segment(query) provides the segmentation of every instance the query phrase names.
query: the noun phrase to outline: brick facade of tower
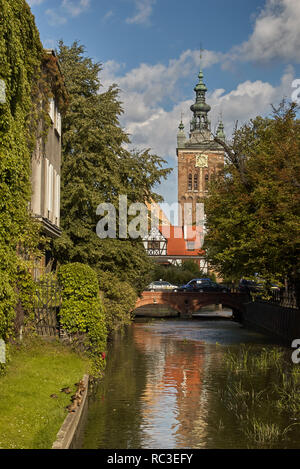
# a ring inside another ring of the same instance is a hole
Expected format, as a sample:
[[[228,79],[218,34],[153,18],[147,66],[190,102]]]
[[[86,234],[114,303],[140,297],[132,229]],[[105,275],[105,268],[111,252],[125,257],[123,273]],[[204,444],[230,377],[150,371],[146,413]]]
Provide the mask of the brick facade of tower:
[[[209,183],[214,176],[224,168],[224,152],[221,148],[217,149],[208,149],[204,150],[193,148],[189,148],[188,145],[183,149],[177,149],[178,175],[178,202],[184,211],[184,203],[191,203],[193,206],[193,221],[195,221],[196,205],[201,199],[207,195],[208,187]],[[214,147],[214,142],[212,142],[212,147]]]

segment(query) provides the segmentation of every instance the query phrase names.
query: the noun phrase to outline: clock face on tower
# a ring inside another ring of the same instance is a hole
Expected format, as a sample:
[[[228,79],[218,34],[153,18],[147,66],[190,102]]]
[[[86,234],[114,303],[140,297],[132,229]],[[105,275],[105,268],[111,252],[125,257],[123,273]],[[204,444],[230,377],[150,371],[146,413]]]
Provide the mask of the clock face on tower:
[[[207,168],[208,166],[208,155],[202,154],[197,154],[196,157],[196,167],[203,168]]]

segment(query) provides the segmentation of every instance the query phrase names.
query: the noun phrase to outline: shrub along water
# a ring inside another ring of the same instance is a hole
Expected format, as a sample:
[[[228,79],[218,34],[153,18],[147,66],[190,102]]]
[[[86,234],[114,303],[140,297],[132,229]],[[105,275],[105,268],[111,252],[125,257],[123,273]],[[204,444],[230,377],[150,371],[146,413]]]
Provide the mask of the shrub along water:
[[[137,293],[128,282],[122,281],[117,277],[107,272],[100,271],[98,274],[100,289],[103,294],[103,302],[105,307],[106,321],[109,333],[131,322],[132,318],[132,314],[137,298]]]
[[[58,280],[62,289],[62,305],[60,311],[60,319],[61,327],[69,334],[73,337],[74,342],[83,347],[92,361],[92,368],[91,373],[95,376],[101,376],[101,371],[104,367],[104,352],[106,349],[107,331],[104,308],[100,295],[97,274],[93,269],[86,265],[78,263],[63,265],[58,272]]]

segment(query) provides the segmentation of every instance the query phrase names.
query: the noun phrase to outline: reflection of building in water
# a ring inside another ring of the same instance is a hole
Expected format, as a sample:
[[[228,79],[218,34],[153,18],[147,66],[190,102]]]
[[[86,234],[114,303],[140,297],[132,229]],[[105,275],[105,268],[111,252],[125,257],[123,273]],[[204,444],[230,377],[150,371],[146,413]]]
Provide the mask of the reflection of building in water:
[[[149,369],[153,371],[147,374],[147,382],[143,394],[144,405],[143,412],[144,416],[148,416],[152,414],[154,406],[159,404],[160,398],[160,392],[162,388],[161,384],[163,379],[164,369],[165,357],[168,352],[168,350],[173,348],[173,343],[168,343],[170,344],[163,343],[161,336],[141,327],[139,327],[137,331],[133,327],[133,335],[135,344],[140,351],[147,356],[147,363],[149,363]]]
[[[142,412],[146,423],[151,415],[151,425],[158,427],[163,415],[164,421],[170,422],[164,431],[169,432],[170,444],[178,448],[190,447],[191,435],[195,435],[197,440],[202,439],[205,433],[205,421],[200,426],[202,408],[201,404],[203,389],[204,356],[201,352],[202,345],[196,342],[175,341],[173,337],[168,338],[154,332],[152,328],[142,327],[137,326],[133,334],[136,345],[146,355],[149,366],[147,382],[143,395],[144,404]],[[149,424],[145,423],[146,429]],[[168,418],[164,418],[168,414]]]
[[[178,427],[176,431],[176,439],[178,447],[184,447],[189,446],[191,439],[191,435],[194,431],[194,424],[199,412],[199,402],[203,391],[202,387],[204,359],[196,343],[191,342],[186,344],[180,344],[180,348],[174,353],[167,355],[165,362],[164,385],[173,385],[176,390],[176,400]]]

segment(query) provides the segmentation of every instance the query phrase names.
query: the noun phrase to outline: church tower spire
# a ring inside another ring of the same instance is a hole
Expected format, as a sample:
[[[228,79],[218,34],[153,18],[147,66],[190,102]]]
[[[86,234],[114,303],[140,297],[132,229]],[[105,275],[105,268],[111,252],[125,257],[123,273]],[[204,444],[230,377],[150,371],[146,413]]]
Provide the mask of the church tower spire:
[[[184,130],[184,125],[182,121],[182,113],[181,115],[181,121],[179,127],[179,129],[177,135],[177,147],[180,148],[184,148],[186,141],[186,136]]]
[[[196,99],[194,104],[190,108],[193,113],[193,118],[191,122],[191,134],[194,132],[198,132],[210,130],[210,122],[208,118],[208,112],[212,109],[206,102],[206,96],[207,88],[203,80],[204,76],[202,69],[202,64],[200,61],[200,71],[198,76],[199,80],[198,84],[195,86],[194,90],[196,94]],[[201,51],[200,60],[202,60],[202,49]]]
[[[221,119],[218,126],[218,127],[216,136],[221,140],[225,141],[226,136],[224,130],[224,125]]]

